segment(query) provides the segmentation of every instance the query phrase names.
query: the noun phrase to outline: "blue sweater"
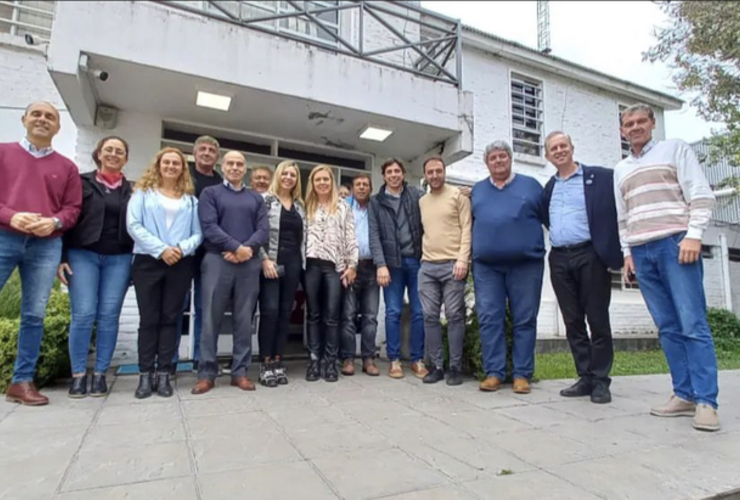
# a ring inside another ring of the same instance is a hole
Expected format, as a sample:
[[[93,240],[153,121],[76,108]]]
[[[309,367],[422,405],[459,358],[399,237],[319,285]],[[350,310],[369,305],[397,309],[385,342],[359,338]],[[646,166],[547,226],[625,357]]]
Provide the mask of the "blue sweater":
[[[544,240],[540,210],[540,205],[543,189],[539,182],[532,177],[516,174],[513,180],[502,189],[495,188],[489,177],[479,182],[472,189],[472,212],[473,216],[472,239],[472,248],[473,260],[488,264],[512,264],[530,259],[543,259],[545,252]]]
[[[199,216],[204,239],[204,245],[207,251],[212,252],[235,251],[240,245],[252,247],[256,256],[260,247],[268,242],[269,226],[264,200],[262,196],[250,189],[245,188],[237,192],[221,184],[205,188],[200,195],[199,206]]]

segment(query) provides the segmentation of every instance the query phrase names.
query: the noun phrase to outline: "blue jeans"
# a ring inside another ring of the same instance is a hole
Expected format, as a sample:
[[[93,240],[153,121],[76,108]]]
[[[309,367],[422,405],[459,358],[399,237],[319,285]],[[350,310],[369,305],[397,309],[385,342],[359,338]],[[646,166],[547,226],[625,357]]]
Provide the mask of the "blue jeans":
[[[424,359],[424,342],[425,336],[423,318],[423,312],[418,293],[418,275],[421,263],[418,259],[410,257],[403,257],[401,268],[389,267],[391,282],[383,291],[386,310],[385,317],[385,326],[388,358],[392,361],[399,360],[401,353],[401,318],[403,307],[404,291],[408,289],[411,313],[411,324],[410,357],[415,362]]]
[[[202,328],[202,309],[201,286],[201,275],[199,266],[194,270],[193,287],[192,291],[193,295],[193,333],[192,331],[194,346],[193,357],[193,361],[199,361],[200,357],[200,344]],[[184,317],[181,313],[178,317],[177,326],[176,346],[173,360],[173,364],[179,363],[179,350],[184,324]],[[190,306],[191,296],[191,289],[189,287],[183,305],[183,312],[188,310]]]
[[[2,289],[16,266],[20,271],[22,294],[20,326],[18,336],[18,349],[12,383],[29,382],[33,380],[37,360],[39,355],[43,332],[43,324],[48,301],[61,257],[62,242],[60,238],[43,238],[13,233],[0,229],[0,289]]]
[[[511,265],[491,265],[474,261],[473,271],[476,313],[478,317],[484,368],[486,376],[495,376],[504,381],[506,374],[506,359],[507,349],[504,329],[507,301],[511,312],[513,331],[513,378],[531,379],[534,371],[534,354],[536,343],[537,315],[539,311],[544,268],[544,260],[531,260]]]
[[[706,303],[703,285],[703,268],[701,259],[692,264],[678,264],[679,243],[686,233],[682,232],[659,240],[631,248],[640,289],[650,313],[659,330],[659,338],[669,366],[675,395],[685,400],[717,407],[718,383],[717,364],[713,341],[706,317]]]
[[[108,370],[116,345],[119,328],[119,319],[125,295],[131,280],[132,254],[104,255],[81,249],[69,249],[67,259],[72,272],[68,280],[71,311],[71,320],[69,338],[69,351],[73,375],[85,373],[87,356],[92,333],[93,322],[97,323],[95,373],[104,373]]]

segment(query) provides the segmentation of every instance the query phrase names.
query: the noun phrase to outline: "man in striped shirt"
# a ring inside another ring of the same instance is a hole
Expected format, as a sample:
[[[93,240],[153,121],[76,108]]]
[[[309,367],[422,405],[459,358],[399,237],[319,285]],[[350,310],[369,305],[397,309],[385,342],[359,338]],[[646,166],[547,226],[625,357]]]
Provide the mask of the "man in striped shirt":
[[[709,222],[714,204],[713,193],[691,148],[682,140],[656,140],[651,136],[656,122],[652,109],[643,103],[626,108],[621,115],[621,134],[630,141],[631,154],[615,166],[614,187],[620,238],[624,259],[623,275],[628,282],[636,277],[650,313],[659,330],[660,341],[670,368],[674,393],[667,404],[651,408],[651,414],[662,417],[693,416],[693,426],[699,430],[716,431],[720,426],[716,410],[718,389],[716,356],[710,330],[706,318],[706,303],[703,286],[703,269],[700,256],[703,233]]]

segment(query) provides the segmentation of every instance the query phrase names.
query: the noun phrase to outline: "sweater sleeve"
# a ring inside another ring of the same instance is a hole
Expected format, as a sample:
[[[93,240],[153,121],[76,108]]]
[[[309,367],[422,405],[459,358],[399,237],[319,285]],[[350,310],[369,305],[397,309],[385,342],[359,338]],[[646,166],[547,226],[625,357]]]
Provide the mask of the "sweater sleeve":
[[[255,231],[247,241],[242,244],[245,246],[252,247],[256,254],[258,254],[268,242],[270,227],[265,202],[260,195],[256,195],[259,199],[257,203],[257,212],[255,216]]]
[[[60,220],[64,231],[68,230],[74,226],[79,216],[82,203],[82,185],[80,175],[78,169],[72,164],[68,170],[68,176],[67,181],[63,195],[60,210],[53,215]]]
[[[458,192],[457,197],[459,224],[460,222],[461,231],[460,252],[458,258],[458,262],[467,265],[470,259],[471,252],[472,214],[470,198]]]
[[[614,170],[614,177],[613,182],[615,203],[616,207],[620,244],[624,258],[625,258],[631,255],[630,248],[626,241],[627,231],[627,224],[626,205],[620,189],[620,178],[618,166]]]
[[[674,160],[677,167],[678,180],[685,200],[689,208],[689,219],[686,237],[700,240],[710,221],[715,202],[715,197],[693,151],[688,144],[683,141],[678,141]]]

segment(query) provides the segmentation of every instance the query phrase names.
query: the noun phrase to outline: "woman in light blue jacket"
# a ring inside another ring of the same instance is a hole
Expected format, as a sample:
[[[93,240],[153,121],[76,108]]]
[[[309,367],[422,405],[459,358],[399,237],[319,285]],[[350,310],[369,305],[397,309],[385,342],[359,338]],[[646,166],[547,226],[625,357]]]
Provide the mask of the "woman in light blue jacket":
[[[136,184],[127,208],[127,230],[134,242],[133,278],[140,318],[138,345],[140,380],[134,397],[141,399],[151,396],[154,389],[161,397],[170,397],[173,392],[169,381],[176,342],[176,322],[193,275],[193,255],[203,239],[198,217],[198,202],[194,195],[194,186],[183,154],[179,149],[167,147],[159,151],[151,165]]]

